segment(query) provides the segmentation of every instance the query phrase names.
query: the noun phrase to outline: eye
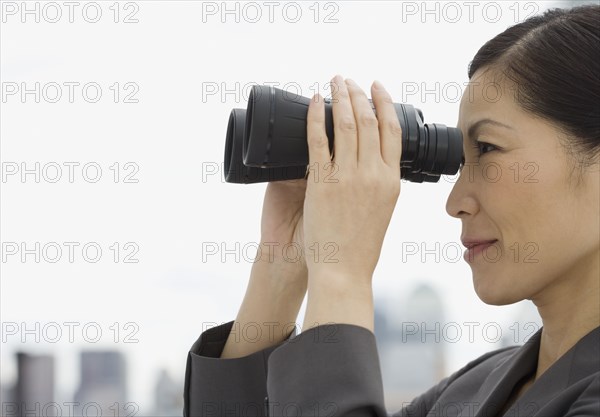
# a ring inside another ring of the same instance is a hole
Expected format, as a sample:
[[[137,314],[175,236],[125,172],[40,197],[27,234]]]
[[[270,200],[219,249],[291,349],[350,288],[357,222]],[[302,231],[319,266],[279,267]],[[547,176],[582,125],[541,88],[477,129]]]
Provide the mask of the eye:
[[[476,141],[476,144],[470,148],[476,149],[478,152],[478,157],[485,154],[495,150],[498,150],[502,149],[498,147],[489,143],[481,141]],[[459,171],[462,171],[466,163],[465,156],[463,155],[461,162],[459,166]]]
[[[494,145],[481,141],[477,141],[476,146],[474,146],[474,148],[479,150],[479,154],[480,156],[486,153],[499,149]],[[490,149],[486,152],[482,151],[484,149]]]

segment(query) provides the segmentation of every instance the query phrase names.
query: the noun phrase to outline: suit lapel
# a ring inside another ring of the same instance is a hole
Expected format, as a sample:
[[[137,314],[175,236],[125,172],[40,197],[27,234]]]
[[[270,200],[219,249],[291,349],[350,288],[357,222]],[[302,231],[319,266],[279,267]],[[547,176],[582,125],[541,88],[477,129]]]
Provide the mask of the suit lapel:
[[[508,399],[512,389],[521,378],[535,371],[537,364],[537,358],[540,342],[541,328],[533,335],[512,355],[505,360],[501,362],[492,370],[470,402],[469,407],[463,408],[462,412],[458,417],[473,417],[473,411],[475,411],[475,417],[485,417],[494,416],[498,414]]]
[[[524,377],[535,372],[540,341],[541,328],[536,333],[529,338],[515,353],[496,366],[485,380],[473,400],[473,404],[476,412],[475,417],[485,417],[497,415],[503,407],[517,382]],[[461,417],[466,417],[471,411],[465,409]]]
[[[538,378],[531,386],[503,415],[510,416],[517,415],[522,416],[533,415],[570,385],[600,370],[600,358],[598,354],[600,347],[600,327],[597,327],[581,339]],[[476,417],[497,416],[506,402],[516,384],[524,377],[536,373],[542,328],[537,331],[515,353],[495,367],[483,383],[477,394],[473,398],[473,403],[476,407]],[[464,410],[460,417],[466,417],[472,410]]]
[[[569,386],[586,377],[598,372],[600,368],[600,358],[598,354],[600,347],[600,327],[597,327],[582,338],[568,351],[546,370],[516,402],[507,410],[506,415],[515,415],[524,416],[533,415],[545,405],[555,398]]]

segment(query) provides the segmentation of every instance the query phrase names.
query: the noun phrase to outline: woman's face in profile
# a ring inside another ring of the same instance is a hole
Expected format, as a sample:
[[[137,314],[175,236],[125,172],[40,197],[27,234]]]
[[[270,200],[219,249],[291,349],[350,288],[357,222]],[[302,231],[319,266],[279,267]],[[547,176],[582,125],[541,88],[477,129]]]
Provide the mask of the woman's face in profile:
[[[531,298],[539,305],[561,297],[584,293],[589,286],[589,272],[594,264],[597,268],[600,237],[599,203],[600,185],[597,166],[582,172],[581,184],[577,185],[580,168],[559,141],[565,136],[550,123],[525,112],[519,105],[516,87],[508,80],[500,82],[494,80],[493,73],[479,70],[472,78],[462,98],[457,127],[463,132],[465,165],[447,201],[446,210],[452,216],[460,219],[462,223],[461,239],[497,240],[494,244],[466,260],[472,269],[475,292],[485,303],[497,305],[509,304]]]

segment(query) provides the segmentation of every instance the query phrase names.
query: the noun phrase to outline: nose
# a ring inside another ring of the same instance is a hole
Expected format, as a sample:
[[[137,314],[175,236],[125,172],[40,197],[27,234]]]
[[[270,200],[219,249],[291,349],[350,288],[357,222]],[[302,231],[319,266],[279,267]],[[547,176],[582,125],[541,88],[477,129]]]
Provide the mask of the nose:
[[[459,219],[464,217],[467,215],[475,215],[479,209],[479,204],[474,194],[472,184],[469,184],[469,176],[461,171],[461,172],[448,197],[446,204],[446,211],[451,216]]]

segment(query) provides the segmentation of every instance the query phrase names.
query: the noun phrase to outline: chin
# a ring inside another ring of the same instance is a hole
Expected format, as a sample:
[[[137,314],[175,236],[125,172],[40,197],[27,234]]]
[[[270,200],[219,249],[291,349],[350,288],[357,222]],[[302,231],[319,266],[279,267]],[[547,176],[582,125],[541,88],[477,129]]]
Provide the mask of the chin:
[[[501,306],[513,304],[521,301],[526,298],[520,294],[516,294],[510,290],[515,290],[509,285],[501,285],[502,280],[497,277],[493,277],[492,280],[483,281],[481,280],[477,280],[473,277],[474,290],[479,298],[485,303],[489,305]]]

